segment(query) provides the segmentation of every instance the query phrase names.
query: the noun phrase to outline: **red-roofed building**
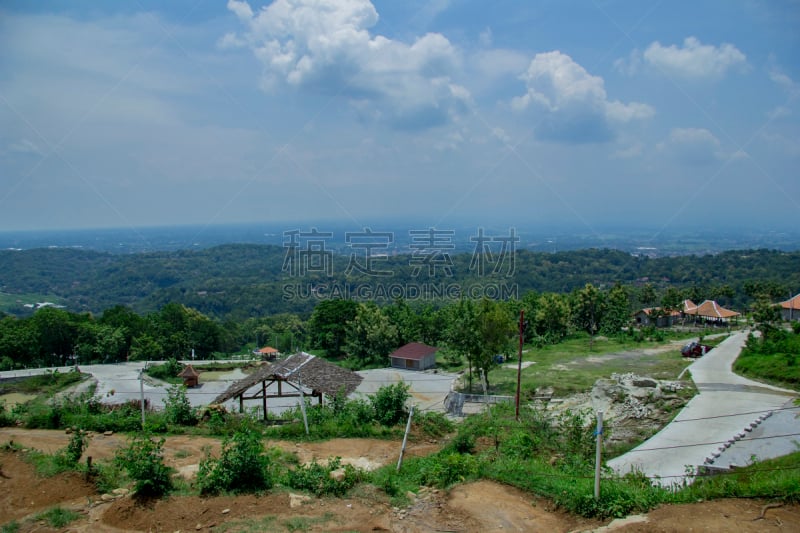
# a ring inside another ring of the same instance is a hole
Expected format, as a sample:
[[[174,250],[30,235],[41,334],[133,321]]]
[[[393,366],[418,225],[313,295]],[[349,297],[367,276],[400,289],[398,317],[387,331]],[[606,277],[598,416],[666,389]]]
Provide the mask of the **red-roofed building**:
[[[653,325],[657,327],[669,327],[673,325],[676,320],[680,318],[681,314],[679,311],[675,310],[668,311],[663,309],[660,307],[652,307],[648,308],[644,308],[633,315],[637,325],[644,326]]]
[[[798,294],[788,300],[784,301],[780,303],[781,308],[782,318],[789,321],[794,320],[800,320],[800,294]]]
[[[683,314],[686,316],[690,316],[708,321],[722,323],[726,323],[731,319],[740,316],[740,313],[726,309],[713,300],[706,300],[699,305],[695,305],[689,300],[685,300]]]
[[[275,360],[280,353],[277,349],[267,346],[260,349],[254,351],[254,353],[261,356],[262,360]]]
[[[405,345],[389,355],[392,367],[413,370],[424,370],[435,367],[436,363],[436,355],[438,348],[429,346],[422,343],[413,342]]]

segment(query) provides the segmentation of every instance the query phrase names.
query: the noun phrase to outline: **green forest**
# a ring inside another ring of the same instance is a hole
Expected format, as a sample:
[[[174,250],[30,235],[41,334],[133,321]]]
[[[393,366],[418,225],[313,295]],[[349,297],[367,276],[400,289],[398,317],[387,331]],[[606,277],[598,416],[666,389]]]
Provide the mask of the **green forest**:
[[[284,352],[299,349],[312,350],[353,368],[385,366],[387,355],[407,342],[418,341],[442,347],[449,362],[488,371],[496,356],[512,352],[520,310],[526,314],[525,341],[541,345],[555,343],[574,333],[621,335],[636,309],[653,306],[676,310],[685,297],[698,302],[709,298],[743,313],[787,298],[800,283],[800,252],[732,251],[716,255],[647,259],[612,250],[586,250],[548,254],[520,252],[506,262],[501,272],[476,269],[474,263],[498,259],[459,254],[438,263],[410,260],[411,256],[388,257],[359,269],[350,257],[332,255],[324,269],[299,273],[287,267],[285,250],[276,246],[228,245],[204,250],[125,255],[61,249],[0,252],[0,288],[9,307],[0,319],[0,369],[146,359],[150,360],[222,357],[269,344]],[[386,286],[404,287],[455,286],[459,291],[394,298]],[[29,295],[44,295],[65,306],[33,309],[20,305]],[[360,287],[363,291],[319,294],[319,287]],[[488,291],[499,286],[514,288],[505,295]]]

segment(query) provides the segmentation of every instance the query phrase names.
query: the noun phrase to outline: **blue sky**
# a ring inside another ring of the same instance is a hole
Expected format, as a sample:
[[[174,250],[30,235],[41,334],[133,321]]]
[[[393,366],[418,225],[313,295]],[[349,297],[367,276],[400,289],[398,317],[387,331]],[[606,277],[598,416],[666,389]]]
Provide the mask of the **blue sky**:
[[[414,220],[415,227],[456,225],[566,226],[594,233],[605,227],[647,227],[663,233],[675,228],[796,228],[800,213],[800,2],[796,0],[742,0],[679,2],[615,1],[457,1],[277,0],[271,3],[190,1],[140,2],[3,2],[0,12],[0,230],[334,220],[379,230],[384,220]]]

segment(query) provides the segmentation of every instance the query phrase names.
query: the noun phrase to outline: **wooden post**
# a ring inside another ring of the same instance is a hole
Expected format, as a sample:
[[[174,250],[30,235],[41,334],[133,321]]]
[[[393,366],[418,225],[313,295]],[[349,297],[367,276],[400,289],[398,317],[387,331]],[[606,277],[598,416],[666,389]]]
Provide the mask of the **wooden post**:
[[[145,407],[144,398],[143,379],[144,369],[141,369],[139,374],[140,384],[140,393],[141,415],[141,422],[143,431],[145,427]]]
[[[524,310],[520,310],[519,329],[519,339],[518,362],[517,386],[515,400],[515,416],[517,420],[519,420],[520,404],[521,376],[522,351],[524,336]]]
[[[239,412],[241,415],[244,411],[243,403],[243,399],[244,391],[239,397]]]
[[[262,401],[263,417],[264,421],[267,421],[267,407],[266,386],[266,382],[262,380]]]
[[[406,448],[408,433],[409,435],[413,415],[414,411],[414,406],[412,405],[410,410],[406,428],[398,461],[396,469],[399,473],[400,468],[401,468],[404,452]]]
[[[594,486],[594,498],[597,500],[600,496],[600,482],[601,460],[602,439],[603,427],[603,411],[597,411],[597,418],[596,441],[595,481]]]

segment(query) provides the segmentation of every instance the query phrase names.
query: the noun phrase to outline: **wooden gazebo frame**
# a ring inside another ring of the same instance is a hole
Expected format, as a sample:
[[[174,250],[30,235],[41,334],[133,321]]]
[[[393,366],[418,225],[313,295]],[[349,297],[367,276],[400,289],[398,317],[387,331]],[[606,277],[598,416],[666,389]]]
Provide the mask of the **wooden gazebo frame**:
[[[348,395],[354,391],[363,379],[360,375],[304,352],[300,352],[274,363],[265,363],[254,373],[233,384],[223,393],[216,398],[213,403],[221,404],[233,398],[238,398],[239,412],[244,412],[244,400],[261,400],[264,420],[268,420],[268,398],[286,398],[306,396],[316,397],[322,406],[324,394],[331,397],[340,392]],[[277,382],[278,394],[267,394],[267,388]],[[284,383],[294,391],[284,392]],[[304,393],[303,388],[311,389],[311,393]],[[257,389],[251,390],[260,385]]]

